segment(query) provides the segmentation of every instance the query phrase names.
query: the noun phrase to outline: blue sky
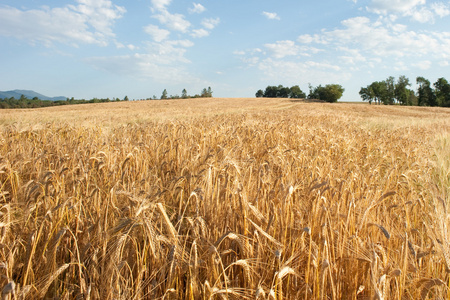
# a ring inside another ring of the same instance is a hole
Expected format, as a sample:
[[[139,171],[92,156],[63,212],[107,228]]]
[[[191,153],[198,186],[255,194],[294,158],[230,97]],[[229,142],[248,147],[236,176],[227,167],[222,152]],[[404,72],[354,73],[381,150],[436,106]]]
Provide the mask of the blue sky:
[[[96,97],[142,99],[160,95],[165,88],[170,95],[180,95],[183,88],[190,94],[200,93],[201,89],[210,86],[215,97],[253,97],[256,91],[270,85],[298,85],[307,93],[309,83],[314,85],[333,83],[341,84],[346,90],[341,100],[359,100],[358,90],[376,80],[383,80],[390,76],[406,75],[413,83],[418,75],[435,82],[440,76],[450,79],[450,1],[410,0],[322,0],[315,1],[271,0],[77,0],[1,0],[0,8],[0,90],[31,89],[49,96],[61,96],[90,99]]]

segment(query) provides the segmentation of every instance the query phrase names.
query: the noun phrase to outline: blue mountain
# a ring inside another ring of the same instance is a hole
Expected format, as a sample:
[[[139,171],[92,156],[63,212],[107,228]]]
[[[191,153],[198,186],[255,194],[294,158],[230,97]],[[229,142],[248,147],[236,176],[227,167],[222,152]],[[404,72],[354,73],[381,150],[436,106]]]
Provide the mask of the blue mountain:
[[[31,90],[12,90],[10,91],[0,91],[0,99],[15,97],[13,98],[18,99],[23,95],[29,99],[33,99],[35,97],[39,98],[41,100],[53,100],[51,101],[65,100],[68,98],[63,96],[53,97],[49,97],[36,92]]]

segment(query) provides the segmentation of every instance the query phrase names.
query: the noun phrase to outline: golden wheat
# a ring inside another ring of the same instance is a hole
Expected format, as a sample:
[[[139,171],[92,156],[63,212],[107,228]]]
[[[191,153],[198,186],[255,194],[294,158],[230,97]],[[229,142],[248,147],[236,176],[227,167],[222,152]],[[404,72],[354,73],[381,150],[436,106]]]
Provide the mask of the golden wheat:
[[[301,299],[429,299],[450,297],[449,281],[450,253],[448,248],[450,221],[447,215],[450,190],[450,111],[438,108],[380,107],[366,105],[299,103],[276,99],[213,99],[207,100],[125,103],[19,111],[3,111],[0,115],[0,179],[0,283],[2,298],[31,299]]]

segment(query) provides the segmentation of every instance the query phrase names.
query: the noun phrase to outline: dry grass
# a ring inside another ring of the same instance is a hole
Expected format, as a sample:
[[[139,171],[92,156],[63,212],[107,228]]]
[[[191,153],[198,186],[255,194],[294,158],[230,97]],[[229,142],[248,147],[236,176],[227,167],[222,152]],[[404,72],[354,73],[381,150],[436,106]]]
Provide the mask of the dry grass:
[[[450,227],[447,211],[450,198],[450,111],[446,109],[390,107],[342,104],[300,103],[276,99],[198,99],[194,100],[114,103],[20,111],[0,111],[0,285],[4,299],[292,299],[449,299]]]

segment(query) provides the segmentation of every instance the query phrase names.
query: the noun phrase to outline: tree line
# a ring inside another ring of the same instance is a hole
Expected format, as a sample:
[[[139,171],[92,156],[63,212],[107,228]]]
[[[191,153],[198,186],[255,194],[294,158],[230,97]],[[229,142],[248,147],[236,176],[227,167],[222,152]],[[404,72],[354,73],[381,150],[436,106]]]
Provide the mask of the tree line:
[[[341,85],[335,84],[328,84],[324,86],[320,85],[315,87],[309,84],[309,92],[308,97],[301,89],[298,85],[290,87],[284,87],[283,85],[273,86],[267,86],[265,90],[258,90],[255,95],[256,97],[277,98],[291,98],[316,99],[321,100],[332,103],[338,101],[342,96],[345,90]]]
[[[127,95],[123,99],[115,98],[112,99],[108,98],[94,98],[89,100],[81,99],[68,98],[65,100],[59,100],[55,101],[51,100],[42,100],[37,97],[30,99],[25,96],[26,95],[22,95],[18,100],[14,97],[0,99],[0,109],[10,109],[33,108],[37,108],[57,106],[66,105],[85,104],[92,103],[102,103],[122,101],[130,101]],[[196,94],[192,96],[187,94],[186,89],[183,89],[181,97],[177,95],[173,96],[168,96],[166,88],[162,93],[161,97],[159,99],[163,100],[166,99],[180,99],[199,98],[212,97],[212,91],[211,87],[202,89],[201,94]],[[157,96],[153,96],[153,98],[148,98],[145,100],[158,100]]]
[[[30,108],[36,108],[56,106],[67,105],[81,104],[92,103],[100,103],[120,101],[127,101],[129,97],[126,97],[122,100],[118,98],[113,99],[107,98],[94,98],[90,100],[69,98],[65,100],[59,100],[55,101],[51,100],[42,100],[36,97],[30,99],[23,95],[18,99],[14,97],[0,99],[0,109]]]
[[[161,100],[170,99],[180,99],[199,98],[208,98],[212,97],[213,92],[211,88],[212,87],[208,87],[203,89],[200,94],[196,94],[192,96],[187,94],[187,90],[185,89],[182,90],[181,96],[177,95],[172,95],[168,96],[168,93],[166,89],[164,89],[160,98]],[[153,96],[153,99],[156,100],[156,96]]]
[[[397,80],[391,76],[385,80],[372,82],[370,85],[361,88],[359,93],[363,101],[367,101],[371,104],[373,102],[377,104],[394,105],[392,104],[408,105],[431,106],[437,106],[450,107],[450,85],[445,78],[439,78],[432,86],[429,80],[423,77],[416,77],[417,88],[417,92],[409,88],[411,85],[410,81],[406,76],[402,75]]]

